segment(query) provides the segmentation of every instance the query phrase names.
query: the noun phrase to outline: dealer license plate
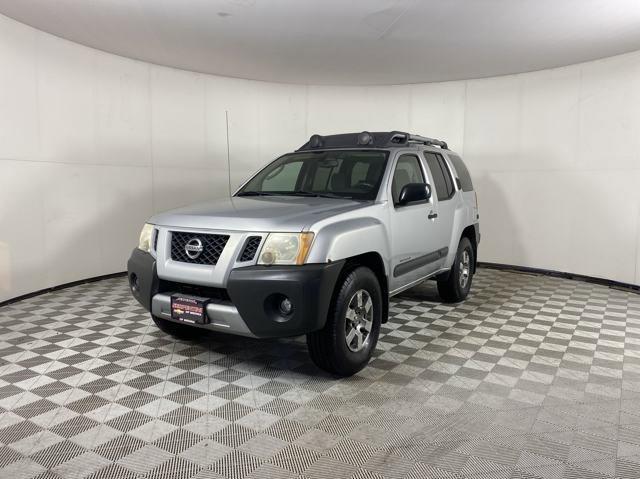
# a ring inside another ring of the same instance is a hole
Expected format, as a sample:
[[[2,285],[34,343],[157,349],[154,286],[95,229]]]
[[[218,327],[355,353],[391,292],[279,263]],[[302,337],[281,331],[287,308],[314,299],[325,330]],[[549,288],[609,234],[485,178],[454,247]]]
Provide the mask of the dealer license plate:
[[[192,324],[203,324],[207,322],[206,307],[208,300],[207,298],[178,294],[171,295],[171,315],[173,319]]]

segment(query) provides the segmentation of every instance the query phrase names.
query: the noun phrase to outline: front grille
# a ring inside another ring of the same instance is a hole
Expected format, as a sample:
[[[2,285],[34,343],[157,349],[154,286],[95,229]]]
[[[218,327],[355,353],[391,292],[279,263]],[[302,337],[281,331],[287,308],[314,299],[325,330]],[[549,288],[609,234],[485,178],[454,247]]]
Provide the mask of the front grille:
[[[206,286],[195,285],[165,280],[160,279],[159,282],[159,286],[158,293],[176,293],[202,297],[208,298],[220,301],[230,302],[230,298],[226,289]]]
[[[153,233],[153,251],[157,251],[157,247],[159,232],[159,230],[154,228]]]
[[[212,265],[216,264],[229,238],[229,235],[205,234],[197,233],[179,232],[175,231],[171,233],[171,259],[176,261],[195,264]],[[202,246],[202,251],[194,258],[188,255],[185,247],[189,242],[198,243],[191,240],[199,240]]]
[[[249,261],[253,260],[260,244],[262,239],[261,236],[250,236],[247,240],[245,247],[243,251],[239,260],[241,262]]]

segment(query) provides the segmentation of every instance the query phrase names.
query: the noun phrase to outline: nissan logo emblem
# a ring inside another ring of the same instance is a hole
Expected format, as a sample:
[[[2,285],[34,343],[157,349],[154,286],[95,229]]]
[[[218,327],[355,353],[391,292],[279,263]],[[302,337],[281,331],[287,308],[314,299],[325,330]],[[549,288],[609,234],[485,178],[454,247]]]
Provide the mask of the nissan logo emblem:
[[[204,249],[203,242],[198,238],[191,238],[186,244],[184,249],[187,256],[191,259],[197,259],[200,255]]]

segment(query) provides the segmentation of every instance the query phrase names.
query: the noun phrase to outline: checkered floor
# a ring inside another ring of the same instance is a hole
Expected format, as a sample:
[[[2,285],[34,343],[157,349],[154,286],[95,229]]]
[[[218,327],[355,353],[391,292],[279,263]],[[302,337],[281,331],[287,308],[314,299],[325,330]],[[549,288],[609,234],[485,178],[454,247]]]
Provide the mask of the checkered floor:
[[[83,285],[40,296],[0,308],[0,478],[8,478],[304,478],[561,478],[640,477],[640,295],[580,282],[484,269],[475,278],[472,294],[466,302],[453,306],[440,303],[431,282],[393,299],[390,322],[385,325],[374,359],[366,369],[353,378],[337,379],[320,372],[310,363],[303,338],[265,341],[210,335],[197,342],[179,342],[161,333],[131,297],[124,277]]]

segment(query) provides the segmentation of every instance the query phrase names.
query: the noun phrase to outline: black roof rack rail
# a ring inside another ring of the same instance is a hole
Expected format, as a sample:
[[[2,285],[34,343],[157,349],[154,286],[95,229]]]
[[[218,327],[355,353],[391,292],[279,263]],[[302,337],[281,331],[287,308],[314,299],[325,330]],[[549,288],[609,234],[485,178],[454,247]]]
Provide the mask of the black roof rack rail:
[[[395,143],[416,143],[423,144],[429,146],[437,146],[443,149],[448,149],[448,145],[445,141],[436,139],[408,133],[402,132],[391,132],[395,134],[392,138],[392,142],[396,139]],[[404,141],[398,141],[396,140],[403,137]]]
[[[448,145],[445,141],[399,131],[383,132],[371,132],[364,131],[360,133],[353,133],[330,135],[323,136],[315,134],[310,137],[309,141],[295,151],[305,151],[319,149],[366,147],[366,146],[381,148],[409,144],[421,144],[429,146],[437,146],[443,149],[448,149]]]

